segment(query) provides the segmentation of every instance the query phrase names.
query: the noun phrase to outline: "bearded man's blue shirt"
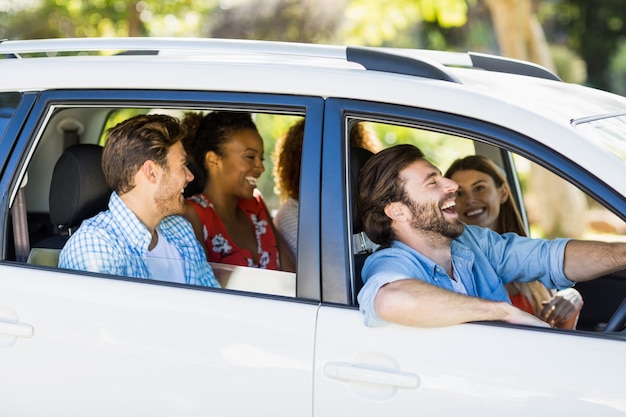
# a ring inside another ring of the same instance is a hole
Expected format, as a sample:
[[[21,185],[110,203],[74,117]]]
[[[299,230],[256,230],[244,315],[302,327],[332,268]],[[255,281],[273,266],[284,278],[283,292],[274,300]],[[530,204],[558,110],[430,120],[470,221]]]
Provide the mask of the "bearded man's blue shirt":
[[[495,301],[510,301],[505,285],[511,282],[526,282],[538,280],[548,288],[563,289],[575,285],[564,275],[563,264],[565,247],[569,239],[557,239],[551,240],[533,239],[512,233],[499,234],[487,228],[477,226],[465,225],[463,233],[451,241],[451,252],[453,266],[466,289],[468,295]],[[365,317],[365,324],[369,326],[381,325],[387,323],[377,317],[374,307],[374,300],[378,291],[382,286],[395,281],[406,279],[419,279],[430,284],[453,291],[450,279],[442,267],[409,246],[399,241],[393,241],[390,247],[380,249],[368,257],[362,269],[362,277],[364,285],[358,296],[360,308]]]

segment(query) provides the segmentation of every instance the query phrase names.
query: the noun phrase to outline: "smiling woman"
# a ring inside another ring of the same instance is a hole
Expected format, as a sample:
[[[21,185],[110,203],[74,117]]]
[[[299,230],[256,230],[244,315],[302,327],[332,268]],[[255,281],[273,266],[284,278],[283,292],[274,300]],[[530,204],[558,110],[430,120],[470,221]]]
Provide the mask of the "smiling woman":
[[[527,235],[522,219],[514,202],[503,171],[488,158],[481,155],[472,155],[455,161],[447,171],[445,175],[458,183],[456,210],[464,223],[486,227],[500,233],[512,232],[523,236]],[[552,327],[571,329],[575,328],[583,303],[580,293],[572,288],[553,292],[537,281],[506,284],[506,288],[513,305],[548,322]]]
[[[187,129],[186,149],[191,156],[192,167],[198,178],[190,188],[193,195],[188,199],[186,216],[192,224],[198,240],[204,245],[207,259],[211,261],[258,268],[295,271],[294,261],[281,236],[276,232],[268,209],[256,186],[259,177],[265,170],[263,163],[264,157],[263,141],[249,113],[224,111],[215,111],[203,115],[196,113],[187,113],[183,121]]]

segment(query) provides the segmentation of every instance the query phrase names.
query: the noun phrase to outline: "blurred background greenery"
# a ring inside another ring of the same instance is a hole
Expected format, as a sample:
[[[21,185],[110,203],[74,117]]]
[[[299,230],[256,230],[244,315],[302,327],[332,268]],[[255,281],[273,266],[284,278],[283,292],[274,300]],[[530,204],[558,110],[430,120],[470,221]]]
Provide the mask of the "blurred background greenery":
[[[33,39],[37,38],[142,36],[163,37],[210,37],[419,48],[492,53],[535,62],[553,69],[566,81],[575,82],[626,95],[626,10],[624,0],[354,0],[40,0],[0,0],[0,39]]]
[[[50,38],[143,36],[158,37],[201,37],[247,39],[351,45],[380,46],[483,52],[531,61],[552,69],[565,81],[587,85],[626,96],[626,0],[220,0],[0,0],[0,38],[13,40]],[[581,191],[572,189],[560,179],[547,179],[540,169],[527,161],[518,160],[518,167],[524,193],[529,196],[528,209],[533,235],[552,237],[557,235],[577,237],[579,233],[565,230],[566,226],[583,222],[571,222],[562,215],[548,225],[541,221],[548,209],[531,202],[546,200],[539,197],[563,188],[561,202],[581,202],[564,204],[575,218],[582,219],[593,203],[585,201]],[[409,129],[387,127],[377,135],[386,146],[404,142],[417,143],[435,163],[444,168],[459,154],[471,153],[471,149],[459,148],[457,137],[454,146],[445,146],[447,137],[425,136],[415,139]],[[276,139],[286,131],[294,118],[259,114],[256,120],[265,142],[266,173],[258,184],[271,207],[279,205],[273,194],[272,153]],[[133,111],[145,112],[149,109],[123,110],[110,119],[111,125],[130,116]],[[609,214],[603,214],[602,223],[624,226],[624,222],[605,220]]]

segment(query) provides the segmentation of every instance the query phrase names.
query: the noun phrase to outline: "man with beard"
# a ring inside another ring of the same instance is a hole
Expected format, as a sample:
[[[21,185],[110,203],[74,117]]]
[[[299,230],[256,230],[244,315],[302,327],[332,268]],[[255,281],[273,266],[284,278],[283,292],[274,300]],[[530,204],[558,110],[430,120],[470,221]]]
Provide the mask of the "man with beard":
[[[367,258],[362,271],[364,286],[358,296],[361,311],[365,316],[365,324],[371,326],[393,323],[424,327],[447,326],[466,322],[492,320],[548,327],[547,323],[511,305],[505,287],[506,283],[539,280],[548,288],[564,289],[579,281],[589,280],[626,268],[626,244],[559,239],[551,240],[533,239],[510,233],[502,235],[483,227],[466,225],[460,222],[454,209],[458,184],[444,177],[438,169],[425,159],[421,151],[412,145],[399,145],[384,150],[373,156],[361,170],[358,202],[365,233],[382,247]]]
[[[181,216],[185,210],[183,190],[194,177],[187,167],[187,157],[181,141],[185,133],[176,118],[165,115],[140,115],[127,120],[110,129],[102,157],[102,166],[106,182],[113,191],[108,204],[109,209],[83,222],[76,233],[69,239],[60,254],[59,267],[80,270],[204,286],[219,287],[202,249],[189,223]]]

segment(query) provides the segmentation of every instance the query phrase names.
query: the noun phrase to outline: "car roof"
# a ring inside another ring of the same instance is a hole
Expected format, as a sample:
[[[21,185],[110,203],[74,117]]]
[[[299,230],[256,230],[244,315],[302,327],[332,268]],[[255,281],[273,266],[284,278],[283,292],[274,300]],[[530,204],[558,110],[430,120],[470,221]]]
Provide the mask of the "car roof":
[[[74,38],[24,41],[7,41],[0,43],[0,54],[18,58],[0,60],[0,91],[35,91],[52,89],[138,89],[218,91],[264,93],[342,98],[397,104],[448,112],[501,125],[535,139],[580,164],[602,179],[609,179],[622,162],[609,153],[598,153],[598,146],[574,127],[576,120],[626,113],[626,98],[614,94],[560,81],[554,73],[535,64],[482,54],[387,48],[372,48],[280,42],[214,39],[164,38]],[[584,166],[591,153],[603,160]],[[626,195],[626,185],[613,185]],[[105,51],[109,55],[86,55]]]

